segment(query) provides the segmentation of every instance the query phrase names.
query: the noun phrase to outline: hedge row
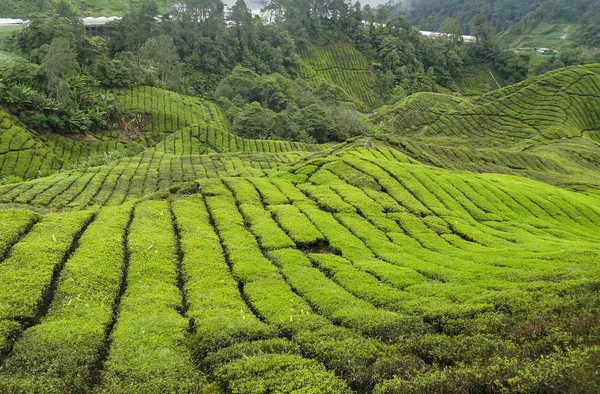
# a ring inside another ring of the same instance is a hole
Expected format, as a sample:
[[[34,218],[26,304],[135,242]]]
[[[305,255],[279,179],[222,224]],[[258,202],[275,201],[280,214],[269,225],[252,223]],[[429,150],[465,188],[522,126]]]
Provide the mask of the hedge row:
[[[78,235],[93,218],[93,214],[86,211],[69,214],[56,214],[47,216],[33,227],[17,244],[13,246],[9,256],[0,265],[0,319],[2,329],[0,338],[4,341],[0,344],[1,350],[10,345],[10,337],[18,331],[20,327],[26,327],[36,323],[43,315],[47,306],[47,301],[53,290],[58,275],[62,269],[66,258],[75,246],[74,241]]]
[[[36,392],[54,392],[58,393],[74,391],[81,392],[88,390],[94,381],[98,363],[102,362],[106,344],[105,340],[113,318],[113,309],[123,278],[125,251],[119,245],[123,243],[126,227],[129,221],[131,206],[123,206],[103,210],[80,238],[78,247],[66,264],[61,274],[57,289],[47,314],[40,323],[26,330],[16,343],[0,374],[0,385],[10,391],[12,386],[16,391],[25,389]]]
[[[126,288],[118,307],[118,319],[110,338],[110,349],[102,373],[102,391],[111,393],[124,392],[194,392],[202,379],[193,367],[191,355],[185,344],[189,320],[180,313],[183,307],[182,294],[177,284],[178,272],[176,240],[167,201],[148,201],[136,206],[127,242],[126,262],[127,266]]]
[[[158,191],[167,189],[177,183],[188,182],[203,178],[216,178],[230,176],[262,177],[272,170],[288,163],[295,162],[308,154],[304,152],[273,154],[253,154],[249,155],[233,154],[193,156],[167,155],[149,150],[137,156],[114,161],[104,166],[91,168],[81,171],[73,171],[60,173],[41,179],[15,185],[0,187],[0,202],[8,203],[12,202],[37,206],[46,206],[58,208],[66,207],[80,209],[95,205],[118,205],[129,199],[139,198]]]

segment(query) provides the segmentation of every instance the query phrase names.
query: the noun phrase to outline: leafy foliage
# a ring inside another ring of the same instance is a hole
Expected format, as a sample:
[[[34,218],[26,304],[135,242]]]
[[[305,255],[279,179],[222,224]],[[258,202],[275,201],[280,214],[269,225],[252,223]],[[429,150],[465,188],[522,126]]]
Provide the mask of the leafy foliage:
[[[324,81],[314,88],[298,80],[294,81],[279,74],[261,76],[243,67],[236,67],[231,74],[221,82],[215,94],[219,103],[223,105],[225,111],[232,123],[233,133],[249,138],[272,139],[282,139],[306,142],[316,141],[321,143],[332,141],[341,141],[364,132],[365,126],[360,114],[344,92],[334,85]]]

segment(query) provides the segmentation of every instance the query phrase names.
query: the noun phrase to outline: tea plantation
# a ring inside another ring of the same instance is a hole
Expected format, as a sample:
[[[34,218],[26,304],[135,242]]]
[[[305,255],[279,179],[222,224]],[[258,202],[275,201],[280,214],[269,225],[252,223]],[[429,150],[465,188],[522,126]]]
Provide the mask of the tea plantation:
[[[342,144],[316,145],[269,140],[248,140],[232,134],[221,110],[213,103],[152,88],[117,91],[125,120],[114,134],[75,138],[38,136],[1,112],[0,159],[2,174],[36,179],[0,186],[0,393],[479,393],[595,393],[600,386],[600,65],[568,68],[473,99],[432,93],[416,94],[372,116],[372,122],[386,132],[351,139]],[[335,78],[313,47],[305,54],[303,72],[314,72],[315,78]],[[367,106],[378,105],[377,97],[349,89],[349,94]]]
[[[355,48],[351,42],[341,41],[330,41],[325,46],[313,45],[309,46],[301,55],[300,70],[302,77],[312,83],[326,82],[335,85],[343,90],[357,107],[365,111],[371,110],[381,106],[384,102],[376,90],[377,78],[365,56]]]

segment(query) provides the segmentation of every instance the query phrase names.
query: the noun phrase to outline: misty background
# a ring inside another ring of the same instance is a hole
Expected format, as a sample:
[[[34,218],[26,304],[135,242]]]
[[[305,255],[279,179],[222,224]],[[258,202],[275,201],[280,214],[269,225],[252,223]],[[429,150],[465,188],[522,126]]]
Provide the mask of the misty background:
[[[248,7],[252,9],[261,9],[271,1],[267,0],[245,0]],[[371,5],[373,7],[383,4],[387,4],[388,0],[360,0],[361,5],[363,6],[367,4]],[[236,0],[224,0],[225,6],[232,6]],[[354,4],[356,0],[352,0],[352,4]]]

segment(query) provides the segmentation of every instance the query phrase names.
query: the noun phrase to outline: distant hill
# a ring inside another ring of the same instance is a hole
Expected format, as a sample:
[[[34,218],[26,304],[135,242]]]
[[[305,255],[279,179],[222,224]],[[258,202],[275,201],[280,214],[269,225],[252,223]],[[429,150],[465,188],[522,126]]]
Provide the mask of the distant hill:
[[[558,139],[580,137],[588,130],[600,130],[600,120],[591,108],[597,108],[600,103],[600,65],[589,65],[564,68],[524,82],[487,94],[477,101],[461,103],[459,99],[444,95],[437,98],[429,98],[427,103],[420,105],[414,103],[421,97],[430,97],[425,94],[413,95],[398,103],[395,107],[399,114],[416,107],[425,114],[436,114],[434,118],[412,116],[405,118],[404,126],[409,130],[417,127],[417,134],[424,136],[453,136],[480,140],[483,145],[494,146],[519,145],[530,146],[535,143]],[[446,102],[461,104],[446,105]]]
[[[517,36],[530,30],[540,23],[573,23],[582,25],[579,35],[579,40],[589,45],[600,43],[600,3],[595,0],[575,0],[571,1],[553,0],[533,0],[529,1],[513,0],[500,0],[492,2],[481,0],[405,0],[391,7],[391,18],[403,15],[412,23],[422,29],[429,30],[438,29],[442,21],[447,17],[453,17],[459,21],[464,32],[469,32],[469,24],[474,15],[481,14],[487,16],[491,24],[499,31],[511,30],[513,35]]]
[[[420,161],[442,167],[480,172],[497,172],[521,175],[576,189],[585,189],[598,186],[598,174],[600,159],[600,120],[597,109],[600,105],[600,65],[590,65],[564,68],[518,84],[494,91],[474,100],[433,93],[421,93],[410,96],[394,105],[380,109],[374,119],[375,123],[386,125],[391,132],[407,139],[402,144],[410,156]]]

